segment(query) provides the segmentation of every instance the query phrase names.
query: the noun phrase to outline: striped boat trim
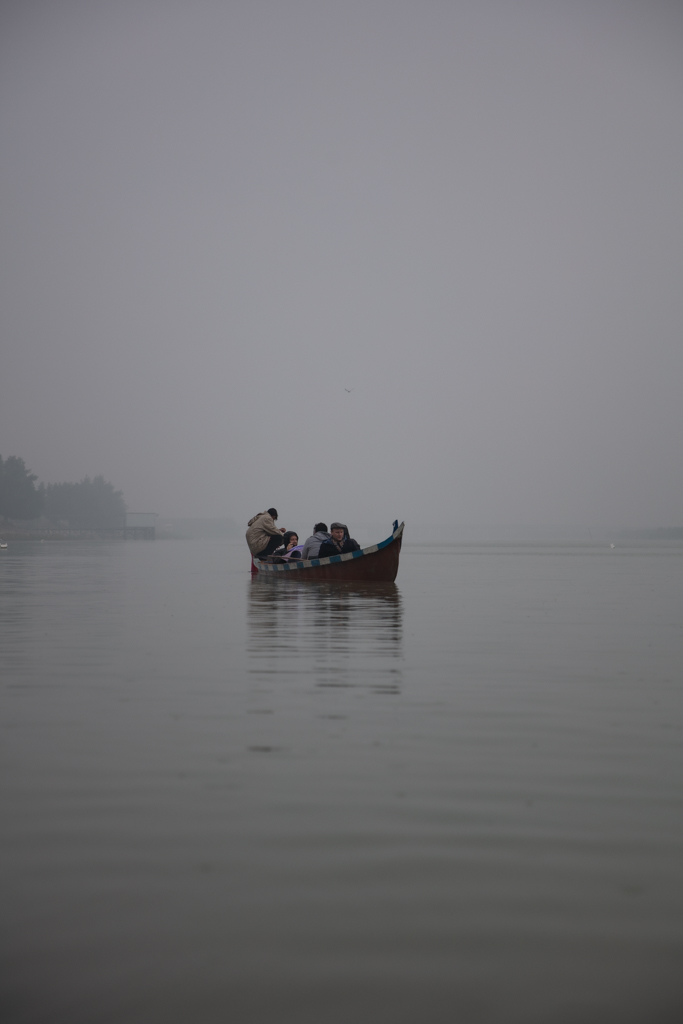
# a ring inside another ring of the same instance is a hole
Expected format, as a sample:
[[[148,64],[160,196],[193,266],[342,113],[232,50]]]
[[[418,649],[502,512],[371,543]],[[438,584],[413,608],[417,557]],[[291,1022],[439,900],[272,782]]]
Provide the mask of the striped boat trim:
[[[372,554],[386,547],[402,535],[405,523],[401,523],[387,539],[381,542],[359,550],[339,555],[330,556],[320,559],[299,560],[288,563],[274,564],[262,561],[254,555],[254,563],[261,572],[286,572],[344,562]]]

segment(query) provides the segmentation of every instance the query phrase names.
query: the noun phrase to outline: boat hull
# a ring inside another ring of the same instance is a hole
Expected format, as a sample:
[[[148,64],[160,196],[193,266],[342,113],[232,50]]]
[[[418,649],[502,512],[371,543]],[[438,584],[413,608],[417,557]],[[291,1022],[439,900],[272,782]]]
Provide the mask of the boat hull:
[[[393,582],[397,576],[404,524],[402,523],[387,540],[356,552],[324,558],[280,564],[262,561],[255,557],[253,561],[260,578],[266,577],[281,580]]]

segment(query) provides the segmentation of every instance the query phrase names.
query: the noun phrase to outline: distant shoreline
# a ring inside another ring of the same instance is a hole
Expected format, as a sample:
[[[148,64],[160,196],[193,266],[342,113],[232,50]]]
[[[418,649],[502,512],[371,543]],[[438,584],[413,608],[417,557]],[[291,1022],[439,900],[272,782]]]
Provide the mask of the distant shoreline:
[[[125,532],[123,528],[113,529],[92,529],[88,530],[82,529],[72,529],[56,528],[52,530],[23,530],[19,528],[4,527],[0,528],[0,537],[7,541],[29,541],[66,540],[115,540],[134,539],[131,529]],[[148,539],[178,539],[161,531],[156,533],[156,538]]]

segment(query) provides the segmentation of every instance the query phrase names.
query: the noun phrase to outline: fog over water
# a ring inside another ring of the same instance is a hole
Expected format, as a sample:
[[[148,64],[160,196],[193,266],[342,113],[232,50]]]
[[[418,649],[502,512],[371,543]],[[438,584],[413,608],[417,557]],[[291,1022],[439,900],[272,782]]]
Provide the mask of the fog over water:
[[[680,525],[683,520],[680,464],[683,297],[683,6],[669,2],[315,2],[7,1],[0,7],[1,273],[0,454],[22,456],[42,481],[76,480],[99,472],[123,490],[130,509],[180,516],[233,516],[239,521],[274,503],[285,521],[402,519],[415,523]]]
[[[157,540],[9,533],[0,555],[0,875],[4,880],[0,1021],[15,1024],[679,1024],[683,1002],[683,742],[683,542],[675,530],[655,536],[627,529],[683,526],[681,456],[683,344],[683,3],[648,0],[0,0],[0,456],[19,456],[45,484],[103,474],[135,512],[159,512]],[[345,521],[362,546],[387,538],[394,518],[407,524],[396,582],[375,584],[251,577],[249,552],[236,526],[271,505],[303,541],[316,519]]]
[[[0,876],[3,880],[1,1020],[6,1024],[348,1024],[679,1024],[683,1002],[683,821],[680,814],[683,544],[579,545],[404,545],[397,583],[304,583],[251,579],[242,539],[233,541],[12,543],[0,557],[0,750]]]

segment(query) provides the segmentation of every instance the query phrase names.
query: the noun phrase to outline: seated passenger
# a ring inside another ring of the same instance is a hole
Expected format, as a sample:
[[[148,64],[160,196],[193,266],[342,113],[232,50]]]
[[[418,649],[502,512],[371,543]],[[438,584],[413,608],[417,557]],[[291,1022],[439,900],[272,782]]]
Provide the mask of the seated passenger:
[[[246,539],[253,557],[264,558],[273,553],[277,547],[281,546],[285,529],[275,527],[275,520],[279,517],[276,508],[270,508],[265,512],[259,513],[249,521]]]
[[[276,550],[275,554],[279,556],[285,557],[289,556],[291,551],[298,546],[298,534],[294,531],[286,531],[283,536],[283,545]]]
[[[301,555],[302,559],[308,559],[317,558],[320,549],[320,545],[325,541],[330,540],[330,535],[327,531],[327,526],[323,521],[315,524],[312,535],[304,542]]]
[[[301,558],[301,549],[303,545],[299,544],[299,540],[298,535],[293,531],[289,542],[286,542],[286,556],[289,558]]]
[[[339,554],[344,554],[358,550],[360,546],[355,540],[349,537],[347,527],[343,524],[336,522],[331,524],[331,539],[322,543],[320,547],[319,558],[327,557]]]

